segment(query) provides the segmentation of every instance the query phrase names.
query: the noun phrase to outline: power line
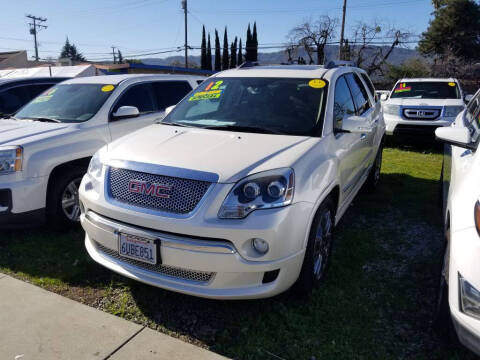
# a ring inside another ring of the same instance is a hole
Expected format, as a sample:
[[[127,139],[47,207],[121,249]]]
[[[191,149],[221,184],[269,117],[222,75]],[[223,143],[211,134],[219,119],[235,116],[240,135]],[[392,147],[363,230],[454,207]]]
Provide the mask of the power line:
[[[187,4],[187,0],[182,0],[182,9],[184,10],[185,34],[185,45],[184,43],[185,51],[185,68],[188,68],[188,34],[187,17],[188,13]]]
[[[37,32],[42,29],[46,29],[48,27],[44,25],[42,25],[42,23],[47,21],[47,19],[45,18],[38,17],[31,15],[26,15],[26,17],[32,19],[34,23],[29,23],[30,27],[30,35],[31,33],[34,37],[35,55],[36,62],[37,61],[39,60],[38,51],[37,36]],[[39,23],[36,22],[38,21]]]

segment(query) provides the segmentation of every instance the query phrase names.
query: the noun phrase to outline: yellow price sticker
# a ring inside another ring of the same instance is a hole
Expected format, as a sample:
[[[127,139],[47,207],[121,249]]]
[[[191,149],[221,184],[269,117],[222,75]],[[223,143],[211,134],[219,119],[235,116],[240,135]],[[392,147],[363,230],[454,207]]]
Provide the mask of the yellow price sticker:
[[[324,80],[318,79],[313,79],[309,81],[308,85],[313,88],[322,88],[326,86],[326,82]]]
[[[113,90],[114,88],[114,86],[112,85],[106,85],[102,87],[101,90],[103,92],[109,92]]]
[[[452,87],[455,87],[456,85],[457,84],[453,82],[449,82],[448,85]]]

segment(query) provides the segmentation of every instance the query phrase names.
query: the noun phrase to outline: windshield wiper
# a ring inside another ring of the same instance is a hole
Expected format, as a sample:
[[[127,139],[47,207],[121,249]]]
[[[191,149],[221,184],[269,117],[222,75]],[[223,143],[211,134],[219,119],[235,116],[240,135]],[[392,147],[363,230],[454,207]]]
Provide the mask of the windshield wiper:
[[[61,123],[61,121],[57,119],[50,118],[44,117],[30,117],[29,119],[36,121],[45,122]]]
[[[284,135],[285,133],[279,131],[274,129],[251,126],[228,125],[223,125],[225,126],[218,125],[220,126],[209,126],[201,127],[205,129],[216,130],[234,131],[243,132],[250,132],[254,133],[273,134]]]
[[[185,127],[189,127],[189,128],[193,126],[191,126],[179,123],[174,123],[158,121],[157,124],[170,126]]]

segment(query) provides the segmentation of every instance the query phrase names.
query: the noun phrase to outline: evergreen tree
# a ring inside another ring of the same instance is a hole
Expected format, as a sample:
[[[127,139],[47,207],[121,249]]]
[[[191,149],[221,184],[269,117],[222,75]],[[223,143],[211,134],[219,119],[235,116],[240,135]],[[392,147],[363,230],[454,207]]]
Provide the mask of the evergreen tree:
[[[225,70],[229,68],[229,48],[228,44],[227,27],[225,27],[224,37],[223,41],[224,41],[223,47],[222,62],[222,70]]]
[[[75,45],[70,43],[68,38],[67,36],[64,46],[63,46],[61,51],[60,58],[68,58],[72,60],[72,61],[76,61],[80,62],[82,61],[86,61],[86,60],[83,56],[77,49]]]
[[[201,69],[203,70],[207,69],[207,46],[206,41],[205,26],[203,26],[202,32],[201,51]]]
[[[236,68],[237,64],[237,48],[238,40],[236,36],[234,42],[233,41],[231,45],[230,64],[230,68]]]
[[[118,57],[118,62],[116,63],[121,64],[123,63],[123,58],[122,54],[120,50],[118,50],[118,55],[117,59]]]
[[[247,34],[246,39],[246,44],[245,48],[246,56],[245,54],[246,61],[253,61],[252,58],[253,58],[252,53],[252,36],[250,26],[250,24],[248,24]]]
[[[258,61],[258,46],[257,33],[256,22],[254,22],[253,32],[252,39],[252,61]]]
[[[418,48],[420,52],[425,55],[438,55],[444,59],[451,57],[460,58],[466,60],[475,60],[480,58],[480,6],[474,0],[446,0],[440,4],[439,8],[434,13],[434,19],[430,21],[427,31],[423,33]]]
[[[215,28],[215,71],[221,71],[221,66],[222,62],[221,55],[220,46],[220,42],[218,34],[218,32]]]
[[[206,69],[211,71],[212,69],[212,53],[210,37],[210,32],[208,35],[207,50]]]
[[[242,40],[240,37],[238,51],[237,65],[241,65],[243,63],[242,46]]]

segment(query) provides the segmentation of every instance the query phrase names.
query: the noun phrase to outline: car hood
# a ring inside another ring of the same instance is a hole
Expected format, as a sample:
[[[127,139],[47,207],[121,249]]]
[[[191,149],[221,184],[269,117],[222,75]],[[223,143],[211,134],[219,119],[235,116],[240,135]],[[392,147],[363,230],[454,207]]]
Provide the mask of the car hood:
[[[211,173],[218,175],[218,182],[228,183],[235,182],[250,174],[277,168],[289,167],[319,139],[315,138],[296,136],[261,134],[188,128],[182,128],[156,124],[137,131],[108,145],[108,150],[106,154],[106,161],[119,160],[165,166]]]
[[[463,99],[428,99],[406,98],[392,98],[387,100],[384,104],[389,105],[413,106],[436,106],[440,107],[445,106],[459,106],[464,105]]]
[[[52,135],[52,132],[57,132],[69,126],[68,124],[51,123],[28,120],[0,119],[0,145],[22,145],[28,142],[34,138],[45,137]]]

